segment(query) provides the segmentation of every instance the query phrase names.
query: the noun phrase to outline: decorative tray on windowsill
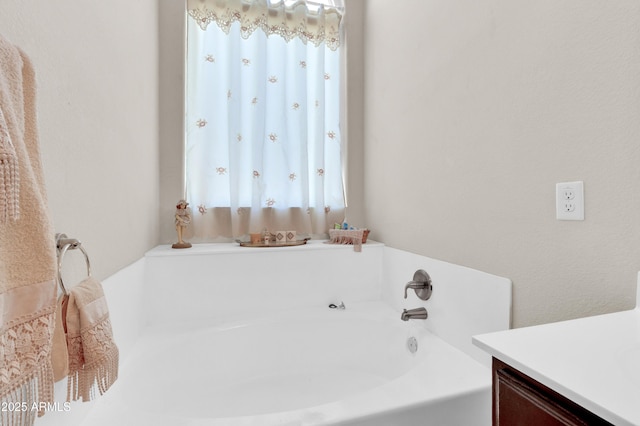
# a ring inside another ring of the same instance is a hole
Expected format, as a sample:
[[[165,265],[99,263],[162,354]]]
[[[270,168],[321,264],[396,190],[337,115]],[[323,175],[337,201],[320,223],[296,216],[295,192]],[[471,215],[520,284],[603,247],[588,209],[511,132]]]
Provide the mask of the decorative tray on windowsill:
[[[306,244],[307,239],[303,240],[300,240],[283,243],[278,243],[278,244],[274,242],[269,244],[259,243],[255,243],[238,241],[241,247],[258,247],[262,248],[273,247],[286,247],[297,246]]]

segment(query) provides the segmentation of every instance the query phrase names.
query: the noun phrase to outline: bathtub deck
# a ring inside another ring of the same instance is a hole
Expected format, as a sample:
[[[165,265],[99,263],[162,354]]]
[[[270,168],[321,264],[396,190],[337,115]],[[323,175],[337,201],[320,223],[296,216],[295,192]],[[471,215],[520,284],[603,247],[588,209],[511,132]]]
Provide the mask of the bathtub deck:
[[[459,350],[430,334],[421,344],[421,351],[429,351],[424,361],[407,373],[389,382],[355,372],[319,370],[309,375],[272,378],[268,374],[247,385],[215,390],[215,384],[195,374],[181,375],[182,371],[188,371],[189,354],[185,353],[183,359],[177,359],[169,369],[158,366],[156,375],[161,377],[140,376],[140,371],[147,371],[154,362],[154,353],[168,340],[175,339],[175,330],[161,330],[155,329],[145,334],[121,368],[121,377],[107,394],[99,399],[83,423],[86,426],[129,425],[134,426],[229,426],[358,425],[377,426],[388,425],[391,413],[394,425],[489,425],[491,415],[490,370]],[[395,312],[380,302],[369,302],[349,308],[381,311],[394,321],[400,321]],[[322,384],[351,378],[354,386],[367,390],[361,392],[341,387],[342,394],[336,393],[334,389],[321,389]],[[155,400],[153,396],[157,386],[174,387],[173,395],[162,400]],[[239,415],[251,400],[264,407],[251,406],[252,413],[272,411],[276,412],[245,416]],[[147,383],[130,383],[133,379]],[[251,356],[261,356],[260,350]],[[319,400],[313,395],[324,395]],[[302,406],[309,408],[290,409]]]

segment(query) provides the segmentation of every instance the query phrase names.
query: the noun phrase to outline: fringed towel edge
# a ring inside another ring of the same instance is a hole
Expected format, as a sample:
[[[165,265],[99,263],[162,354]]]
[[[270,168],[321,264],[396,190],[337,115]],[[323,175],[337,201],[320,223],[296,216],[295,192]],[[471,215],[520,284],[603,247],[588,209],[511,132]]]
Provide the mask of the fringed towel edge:
[[[354,247],[354,252],[361,252],[364,233],[364,230],[329,230],[330,239],[326,242],[330,244],[353,245]]]
[[[46,410],[43,406],[53,403],[53,379],[51,362],[45,361],[31,374],[1,397],[0,402],[3,408],[0,412],[0,424],[4,426],[30,426],[34,424],[36,417],[43,416]]]
[[[69,374],[67,386],[67,401],[74,401],[81,400],[85,403],[96,398],[96,388],[101,396],[111,387],[118,378],[119,352],[118,348],[114,345],[101,359],[97,360],[90,364],[84,364],[81,369],[75,371]]]

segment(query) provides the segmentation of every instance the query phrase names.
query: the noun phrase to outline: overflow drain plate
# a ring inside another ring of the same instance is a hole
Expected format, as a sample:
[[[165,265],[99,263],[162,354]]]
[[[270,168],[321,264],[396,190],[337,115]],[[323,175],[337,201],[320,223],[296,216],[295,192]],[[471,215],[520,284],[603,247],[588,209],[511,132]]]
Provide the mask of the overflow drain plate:
[[[409,351],[409,352],[413,354],[417,352],[418,348],[418,343],[416,338],[412,336],[407,339],[407,347]]]

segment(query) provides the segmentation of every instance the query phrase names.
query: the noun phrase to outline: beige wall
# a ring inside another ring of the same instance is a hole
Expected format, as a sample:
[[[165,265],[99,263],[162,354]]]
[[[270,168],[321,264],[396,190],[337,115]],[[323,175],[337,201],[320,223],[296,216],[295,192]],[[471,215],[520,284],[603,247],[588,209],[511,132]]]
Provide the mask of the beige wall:
[[[346,52],[347,50],[346,61],[347,134],[346,140],[348,149],[347,156],[346,190],[347,194],[347,222],[359,227],[367,226],[366,219],[366,205],[364,195],[364,163],[365,153],[364,130],[364,90],[365,58],[364,39],[365,15],[365,0],[346,0],[347,12],[345,16]]]
[[[640,267],[640,35],[640,3],[634,0],[607,2],[599,0],[426,0],[367,0],[365,24],[365,196],[368,225],[373,229],[372,237],[391,246],[512,278],[514,285],[513,316],[516,327],[632,308],[634,304],[636,274]],[[555,182],[584,180],[587,218],[582,223],[555,220]]]
[[[94,276],[102,279],[141,257],[145,251],[158,243],[158,52],[157,5],[155,0],[85,0],[81,2],[66,0],[27,2],[19,0],[3,0],[0,4],[0,33],[27,52],[34,64],[37,74],[40,141],[50,205],[56,230],[82,240],[91,258]],[[75,255],[69,254],[69,262],[74,263]]]
[[[160,136],[160,218],[160,243],[175,243],[177,238],[173,220],[177,202],[184,197],[184,163],[183,159],[184,133],[184,91],[185,27],[184,2],[175,0],[159,0],[159,60]]]

